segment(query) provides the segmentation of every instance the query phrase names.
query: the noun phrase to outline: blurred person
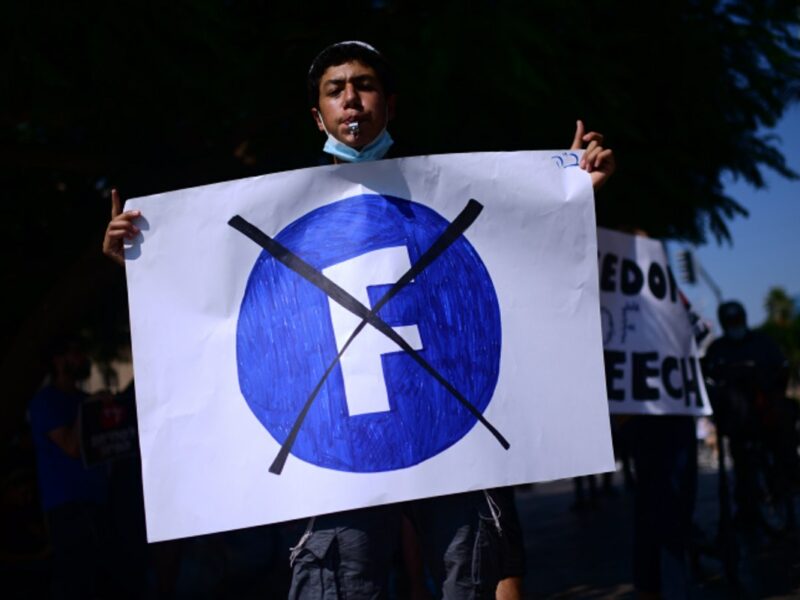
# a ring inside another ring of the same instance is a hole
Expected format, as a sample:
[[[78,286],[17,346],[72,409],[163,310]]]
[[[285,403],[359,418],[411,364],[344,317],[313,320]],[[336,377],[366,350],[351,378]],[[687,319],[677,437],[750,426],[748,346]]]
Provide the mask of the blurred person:
[[[580,511],[588,508],[593,509],[598,508],[598,501],[601,496],[613,496],[616,492],[613,485],[613,472],[600,473],[601,485],[599,490],[597,481],[598,475],[594,474],[572,478],[573,483],[574,501],[570,508],[573,511]],[[586,491],[588,487],[588,500]]]
[[[700,417],[697,421],[697,428],[696,433],[698,441],[699,453],[704,459],[706,463],[717,464],[717,454],[718,450],[717,441],[716,429],[712,421],[709,417]]]
[[[686,598],[689,593],[689,552],[693,532],[692,523],[697,487],[697,450],[693,417],[681,415],[637,415],[626,425],[630,430],[635,477],[634,496],[634,533],[633,560],[634,586],[639,598],[659,598],[663,596]]]
[[[499,565],[501,550],[495,545],[499,535],[502,540],[502,518],[513,519],[515,513],[509,512],[503,518],[489,490],[414,501],[403,505],[391,504],[310,518],[305,533],[292,549],[293,579],[290,598],[321,598],[339,592],[350,598],[375,598],[385,596],[388,572],[400,540],[403,514],[407,514],[415,525],[428,571],[443,598],[494,598],[501,570]],[[324,151],[334,163],[373,161],[388,157],[394,142],[387,130],[396,110],[396,88],[393,72],[382,54],[369,44],[359,41],[348,41],[331,45],[318,54],[312,62],[307,78],[310,109],[315,125],[325,136]],[[594,188],[599,188],[616,169],[612,151],[603,147],[603,136],[596,132],[586,132],[582,122],[578,120],[571,149],[585,149],[579,166],[590,173]],[[119,196],[115,189],[112,193],[112,218],[107,228],[103,244],[104,253],[124,267],[123,241],[134,237],[140,232],[135,222],[142,214],[138,211],[122,212]],[[515,555],[522,556],[521,539],[513,545]]]
[[[641,414],[637,415],[619,415],[616,423],[618,427],[617,438],[624,441],[633,464],[634,519],[633,568],[634,587],[637,597],[644,599],[667,597],[674,598],[688,598],[694,529],[692,520],[695,506],[697,486],[697,447],[695,418],[690,415],[665,415]],[[694,324],[691,308],[685,296],[680,295],[689,323]],[[646,232],[636,229],[620,228],[628,233],[648,237]],[[697,341],[698,331],[693,327],[693,335]]]
[[[611,427],[615,458],[621,465],[625,490],[632,491],[635,486],[635,478],[633,468],[633,462],[630,449],[630,443],[628,432],[624,426],[631,415],[615,414],[611,416]]]
[[[575,511],[580,511],[589,508],[597,508],[597,501],[598,497],[596,479],[593,475],[572,477],[574,502],[570,505],[570,510]],[[588,486],[588,502],[586,496],[586,489]]]
[[[573,486],[573,502],[570,506],[571,511],[576,512],[588,509],[598,509],[598,502],[601,496],[612,496],[617,495],[613,480],[614,470],[599,474],[591,474],[572,478]],[[615,464],[619,462],[625,450],[622,443],[616,416],[612,415],[610,420]],[[623,472],[627,482],[630,475],[630,461],[623,459]],[[600,479],[600,486],[598,489],[598,475]]]
[[[752,533],[758,522],[758,507],[759,495],[757,491],[758,449],[762,449],[772,455],[782,476],[796,484],[798,477],[798,459],[792,405],[786,398],[786,388],[788,380],[788,362],[778,346],[767,334],[749,328],[745,309],[739,301],[726,301],[718,306],[718,320],[724,334],[709,345],[703,361],[706,374],[712,381],[710,388],[719,437],[728,437],[734,473],[734,523],[746,532]]]
[[[79,421],[80,405],[89,396],[78,387],[90,375],[90,361],[84,351],[79,336],[67,336],[55,339],[46,353],[50,368],[49,381],[29,402],[28,413],[36,455],[38,483],[52,548],[52,589],[54,598],[97,598],[108,591],[108,533],[107,510],[108,480],[106,467],[85,468],[81,456]]]

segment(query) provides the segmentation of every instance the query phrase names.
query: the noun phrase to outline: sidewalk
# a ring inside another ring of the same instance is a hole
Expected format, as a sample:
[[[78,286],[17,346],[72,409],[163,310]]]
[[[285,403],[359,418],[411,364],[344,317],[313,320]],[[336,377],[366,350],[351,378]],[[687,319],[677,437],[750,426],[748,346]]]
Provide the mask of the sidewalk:
[[[632,550],[633,494],[624,489],[621,472],[614,474],[615,495],[600,497],[595,507],[579,511],[570,510],[574,500],[572,480],[562,480],[523,487],[517,490],[517,503],[525,537],[527,555],[526,598],[533,600],[578,599],[634,599],[631,563]],[[269,560],[264,551],[268,528],[241,531],[236,537],[238,544],[228,545],[228,573],[215,572],[209,566],[208,545],[198,545],[187,553],[178,587],[178,596],[185,598],[281,598],[280,586],[264,577]],[[742,555],[739,571],[742,588],[741,598],[764,599],[800,598],[800,536],[795,535],[780,542],[763,537],[755,546],[740,545]],[[709,543],[716,535],[718,518],[717,473],[709,461],[701,461],[695,523]],[[701,555],[692,583],[692,600],[716,600],[738,597],[725,578],[722,561],[708,555]],[[299,529],[282,540],[273,540],[271,548],[274,553],[300,535]]]
[[[633,533],[633,494],[624,488],[621,471],[614,475],[614,495],[600,495],[594,507],[579,511],[570,510],[574,501],[573,480],[560,480],[517,488],[517,503],[525,537],[527,555],[526,598],[533,600],[578,599],[634,599],[631,564]],[[289,579],[287,548],[302,535],[303,522],[241,530],[188,540],[183,548],[176,576],[173,598],[197,600],[285,598]],[[714,600],[726,598],[767,599],[800,598],[800,536],[796,533],[781,540],[763,537],[754,544],[740,543],[739,577],[742,583],[742,593],[737,596],[725,578],[722,562],[709,554],[701,555],[692,581],[691,600]],[[5,598],[45,598],[49,584],[48,558],[42,557],[34,560],[9,562],[0,560],[0,574],[6,583],[0,588]],[[707,459],[701,462],[695,523],[709,546],[716,534],[718,518],[717,473]],[[155,599],[153,575],[151,571],[139,600]],[[800,502],[796,500],[796,510],[800,515]]]
[[[574,499],[572,480],[563,480],[524,487],[517,492],[517,502],[526,542],[528,574],[525,581],[526,597],[538,600],[568,598],[588,599],[615,598],[625,599],[634,597],[632,579],[633,493],[624,489],[621,472],[615,474],[615,494],[610,496],[600,496],[595,507],[576,512],[570,509]],[[764,536],[753,545],[740,544],[739,576],[742,583],[741,598],[800,598],[800,537],[796,534],[779,541]],[[707,462],[700,467],[695,523],[709,544],[716,536],[718,519],[717,472]],[[722,561],[702,553],[692,581],[692,598],[713,600],[736,597],[736,592],[725,579]]]

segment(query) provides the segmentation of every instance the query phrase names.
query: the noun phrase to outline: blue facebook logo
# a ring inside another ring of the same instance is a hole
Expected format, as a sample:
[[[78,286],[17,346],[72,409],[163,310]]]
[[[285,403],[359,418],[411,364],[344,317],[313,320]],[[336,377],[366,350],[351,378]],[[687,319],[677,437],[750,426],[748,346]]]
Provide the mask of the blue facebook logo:
[[[262,251],[251,273],[240,309],[237,334],[237,359],[240,388],[251,410],[272,436],[298,458],[321,467],[353,472],[379,472],[409,467],[434,456],[456,443],[478,422],[491,399],[498,379],[501,343],[500,307],[488,272],[472,245],[461,235],[386,301],[381,300],[397,281],[425,254],[451,224],[425,205],[393,197],[369,194],[356,196],[321,207],[296,220],[274,237],[276,242],[316,270],[327,282],[344,290],[370,310],[377,306],[376,315],[405,346],[342,306],[333,296],[282,263],[275,252]],[[455,397],[453,388],[475,409],[471,410]]]

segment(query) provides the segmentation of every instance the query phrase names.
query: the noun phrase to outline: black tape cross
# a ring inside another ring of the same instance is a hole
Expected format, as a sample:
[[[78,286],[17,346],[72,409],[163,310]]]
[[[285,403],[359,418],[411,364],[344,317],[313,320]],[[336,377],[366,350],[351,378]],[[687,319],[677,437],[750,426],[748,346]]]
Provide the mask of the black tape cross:
[[[475,200],[471,198],[467,205],[442,234],[408,271],[383,295],[371,311],[346,291],[278,242],[238,215],[231,218],[228,224],[262,247],[283,264],[310,282],[343,307],[362,319],[324,373],[307,400],[269,470],[277,475],[281,473],[304,420],[323,384],[350,344],[368,323],[395,342],[423,368],[440,383],[480,422],[488,429],[506,450],[511,445],[490,422],[452,385],[393,329],[377,316],[377,311],[429,265],[461,235],[475,220],[484,207]]]

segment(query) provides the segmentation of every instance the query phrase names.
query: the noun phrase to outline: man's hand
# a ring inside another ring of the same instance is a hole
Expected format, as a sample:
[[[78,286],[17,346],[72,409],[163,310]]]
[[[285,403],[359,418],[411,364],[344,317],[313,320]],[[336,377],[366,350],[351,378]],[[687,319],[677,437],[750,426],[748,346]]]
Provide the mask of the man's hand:
[[[124,266],[124,240],[130,240],[140,233],[140,229],[133,224],[133,220],[141,216],[141,212],[137,210],[129,211],[123,213],[121,209],[121,202],[117,190],[113,189],[111,194],[112,202],[111,220],[108,225],[103,242],[103,253],[110,258],[122,266]]]
[[[580,162],[580,167],[590,173],[594,189],[601,187],[614,172],[616,168],[616,163],[612,150],[602,146],[604,138],[602,134],[595,132],[584,133],[584,123],[578,119],[575,134],[570,150],[586,149]]]

